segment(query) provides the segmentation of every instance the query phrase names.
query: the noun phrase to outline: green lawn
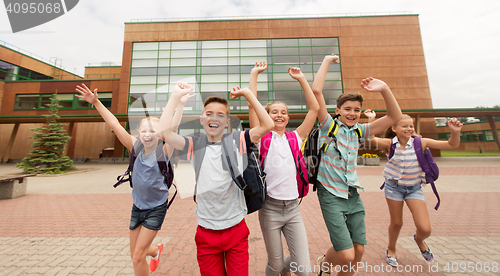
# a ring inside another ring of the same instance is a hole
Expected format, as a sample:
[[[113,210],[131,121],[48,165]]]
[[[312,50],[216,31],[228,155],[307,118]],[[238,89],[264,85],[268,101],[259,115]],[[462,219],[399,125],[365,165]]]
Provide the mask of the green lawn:
[[[479,151],[453,151],[441,150],[441,156],[444,157],[470,157],[483,156],[481,157],[490,156],[500,156],[500,152],[487,152],[479,153]]]

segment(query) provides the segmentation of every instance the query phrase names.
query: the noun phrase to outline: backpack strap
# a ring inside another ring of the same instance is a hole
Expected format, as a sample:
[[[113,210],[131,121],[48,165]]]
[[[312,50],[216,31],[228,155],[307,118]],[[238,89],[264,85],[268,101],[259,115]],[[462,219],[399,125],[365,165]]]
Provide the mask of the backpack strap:
[[[388,160],[389,160],[393,157],[395,152],[396,144],[393,139],[395,138],[391,139],[391,145],[389,151]],[[382,190],[384,188],[385,184],[385,182],[381,185],[380,189]]]
[[[142,150],[143,146],[142,141],[141,143],[140,139],[136,139],[130,154],[130,158],[129,165],[125,173],[117,177],[117,182],[112,186],[115,188],[123,183],[128,181],[130,185],[131,188],[133,188],[131,173],[133,170],[134,164],[138,153]]]
[[[164,182],[166,185],[168,189],[169,189],[173,184],[176,190],[170,201],[167,205],[167,209],[169,208],[175,198],[177,194],[177,188],[175,184],[173,183],[174,175],[174,171],[171,163],[169,158],[165,155],[165,142],[161,141],[158,146],[156,150],[156,156],[158,165],[161,173],[164,177]]]
[[[425,154],[426,154],[430,154],[429,149],[426,148],[424,153],[422,146],[421,137],[417,136],[414,136],[414,148],[417,158],[417,159],[422,170],[426,175],[430,175],[431,173],[431,169],[427,160],[425,156]],[[426,177],[427,181],[430,182],[433,191],[438,201],[434,208],[436,210],[439,208],[440,204],[440,198],[438,194],[437,190],[435,186],[434,181],[431,177]]]
[[[247,186],[244,180],[242,175],[239,170],[238,167],[237,157],[234,150],[229,150],[229,148],[233,148],[233,141],[237,136],[232,133],[224,134],[221,142],[222,146],[222,161],[223,167],[229,171],[234,183],[243,191],[247,189]],[[241,149],[241,138],[238,144],[240,145],[240,151]]]
[[[208,145],[208,140],[207,136],[203,136],[205,137],[200,137],[196,140],[196,144],[194,146],[193,143],[192,137],[188,137],[188,140],[190,144],[188,147],[188,157],[194,158],[195,180],[195,185],[193,199],[196,203],[197,185],[198,179],[201,167],[204,157],[207,145]],[[187,159],[190,160],[192,159]]]
[[[270,145],[272,138],[272,132],[268,132],[268,133],[264,135],[261,139],[261,144],[259,154],[259,161],[262,168],[264,169],[264,162],[270,147]]]
[[[306,181],[304,176],[302,167],[303,165],[305,169],[305,162],[301,151],[299,147],[298,146],[298,142],[296,138],[296,134],[293,132],[285,132],[290,147],[293,155],[295,167],[296,167],[296,171],[299,176],[302,183],[301,188],[302,186],[302,193],[300,194],[304,195],[305,187],[310,184]],[[299,203],[300,204],[303,198],[302,196],[301,199]]]
[[[322,144],[319,151],[321,151],[326,152],[331,142],[331,141],[335,140],[336,142],[336,138],[335,137],[337,133],[339,128],[338,123],[334,120],[340,115],[337,115],[332,118],[333,120],[332,124],[330,126],[327,136],[325,140]]]

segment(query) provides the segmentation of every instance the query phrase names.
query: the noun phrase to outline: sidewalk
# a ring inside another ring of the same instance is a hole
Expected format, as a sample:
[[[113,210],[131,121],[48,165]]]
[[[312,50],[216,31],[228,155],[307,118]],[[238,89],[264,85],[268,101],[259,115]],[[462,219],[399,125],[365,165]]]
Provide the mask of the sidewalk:
[[[128,185],[112,188],[117,176],[125,171],[127,164],[107,164],[93,162],[76,165],[80,171],[60,176],[36,176],[28,179],[27,195],[20,198],[0,201],[0,275],[134,275],[129,252],[128,226],[132,201]],[[377,167],[358,166],[359,181],[366,191],[360,193],[366,208],[367,244],[363,258],[364,267],[355,275],[500,275],[500,251],[500,157],[471,157],[467,158],[435,158],[441,170],[437,185],[442,203],[438,212],[433,209],[436,200],[430,186],[424,189],[433,229],[432,236],[426,241],[436,256],[436,261],[428,265],[423,259],[413,239],[414,227],[410,212],[405,206],[404,224],[398,243],[398,256],[403,272],[388,272],[384,258],[389,220],[384,194],[377,188],[383,183],[382,172],[384,163]],[[151,275],[199,275],[194,238],[196,227],[195,204],[190,196],[189,188],[193,182],[192,170],[188,164],[182,164],[176,171],[177,183],[183,183],[182,195],[186,198],[176,198],[154,243],[162,241],[165,245],[158,270]],[[331,246],[327,230],[324,224],[316,194],[311,191],[303,200],[300,206],[308,235],[311,264]],[[256,213],[245,217],[249,228],[250,275],[265,275],[266,253]],[[0,176],[20,172],[13,164],[1,164]]]

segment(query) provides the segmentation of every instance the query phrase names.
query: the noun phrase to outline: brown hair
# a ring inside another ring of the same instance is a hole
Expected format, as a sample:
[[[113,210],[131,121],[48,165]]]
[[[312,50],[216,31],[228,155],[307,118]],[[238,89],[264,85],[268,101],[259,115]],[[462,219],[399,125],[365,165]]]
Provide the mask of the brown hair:
[[[361,106],[363,105],[363,97],[359,94],[344,93],[338,97],[336,101],[337,107],[337,108],[341,108],[342,105],[347,101],[356,101],[360,102]]]
[[[222,104],[226,107],[227,113],[225,114],[230,114],[230,108],[229,104],[227,100],[223,98],[215,96],[210,96],[212,97],[208,97],[204,102],[204,105],[202,106],[206,107],[208,104],[213,103],[218,103]]]
[[[287,113],[287,115],[289,111],[286,103],[279,101],[275,101],[271,103],[267,103],[265,107],[266,112],[269,114],[270,110],[271,112],[270,107],[274,104],[283,104],[285,106]]]

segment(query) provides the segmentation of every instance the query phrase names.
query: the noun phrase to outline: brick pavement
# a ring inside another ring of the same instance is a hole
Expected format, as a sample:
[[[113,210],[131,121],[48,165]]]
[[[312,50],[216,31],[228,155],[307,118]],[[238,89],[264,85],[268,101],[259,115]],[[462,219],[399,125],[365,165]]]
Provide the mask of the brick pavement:
[[[87,171],[56,177],[36,177],[28,179],[28,195],[20,198],[0,201],[0,275],[134,275],[129,253],[128,226],[131,203],[130,188],[124,186],[117,189],[111,187],[117,176],[125,170],[126,164],[111,164],[91,163],[76,166]],[[436,158],[442,172],[437,183],[442,203],[438,212],[432,209],[436,201],[430,189],[426,187],[425,192],[434,233],[427,241],[437,258],[431,267],[423,260],[412,238],[414,231],[411,215],[405,207],[403,228],[398,243],[398,257],[406,272],[386,272],[384,253],[387,241],[387,229],[389,217],[383,193],[378,188],[382,181],[381,172],[383,167],[358,167],[359,180],[366,190],[361,195],[365,205],[368,244],[363,258],[364,267],[356,275],[500,275],[499,269],[494,273],[492,263],[500,263],[500,158]],[[165,245],[159,268],[153,275],[199,275],[194,240],[196,218],[192,198],[176,199],[168,213],[163,227],[154,242],[162,241]],[[304,199],[300,207],[308,234],[311,263],[331,245],[321,214],[316,194],[312,193]],[[266,259],[265,249],[256,213],[246,217],[251,234],[249,238],[250,266],[250,275],[263,275]],[[0,168],[0,176],[18,171],[10,164],[2,164]],[[473,272],[459,272],[469,263],[475,266]],[[485,268],[487,262],[490,273],[478,273],[479,268]],[[183,176],[187,173],[181,168],[177,176]]]

